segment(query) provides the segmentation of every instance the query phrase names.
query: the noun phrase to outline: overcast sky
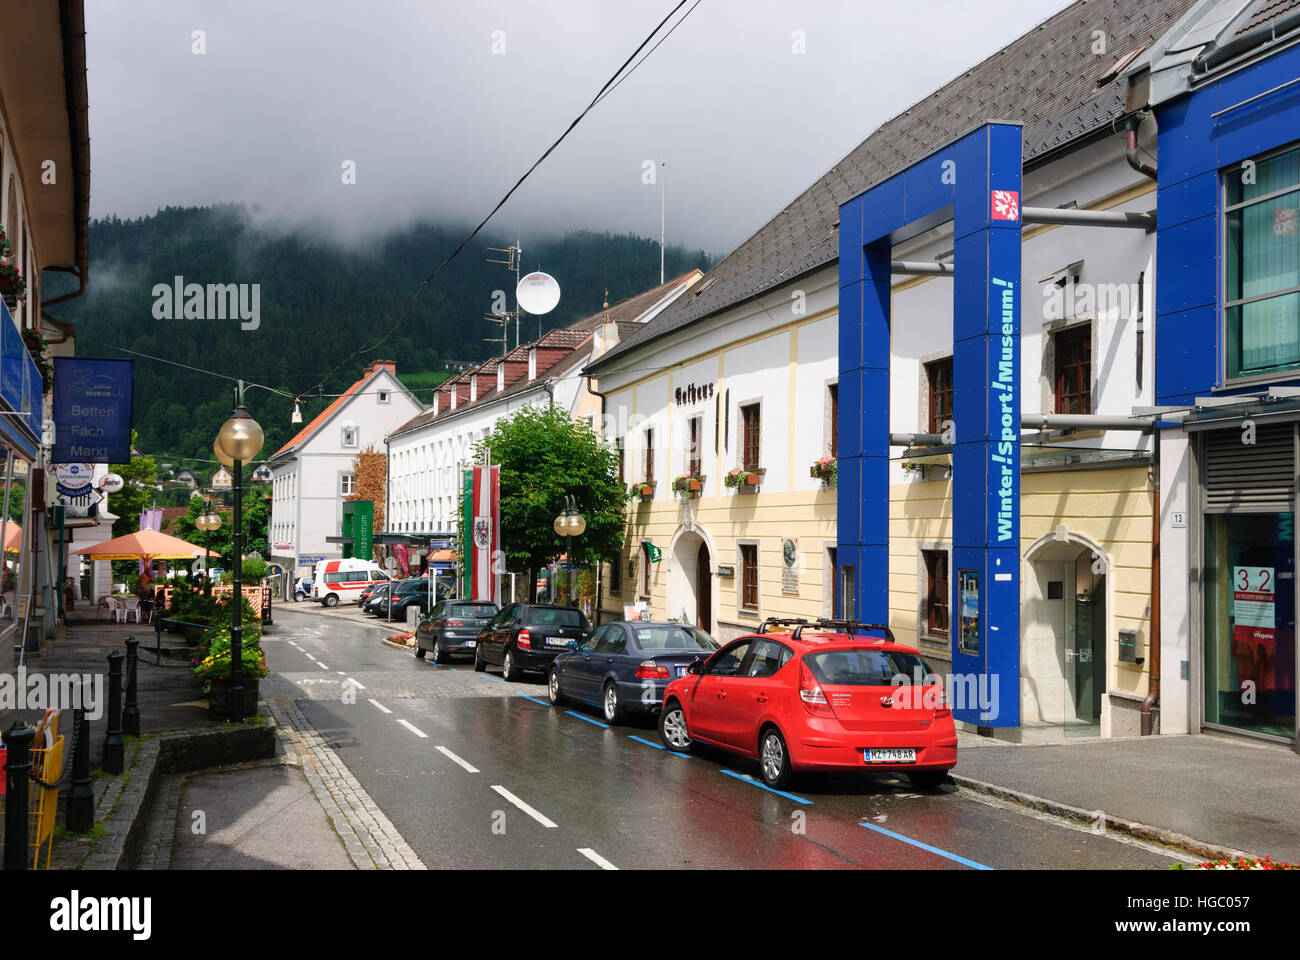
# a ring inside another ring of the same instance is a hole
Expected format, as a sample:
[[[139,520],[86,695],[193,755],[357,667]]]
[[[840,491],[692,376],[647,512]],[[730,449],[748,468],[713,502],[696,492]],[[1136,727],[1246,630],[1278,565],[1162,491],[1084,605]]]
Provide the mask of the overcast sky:
[[[360,239],[419,218],[477,222],[583,108],[677,0],[87,0],[93,215],[141,216],[161,206],[243,202],[285,228],[315,224],[340,236]],[[492,221],[492,232],[532,236],[575,227],[659,235],[659,187],[642,184],[644,160],[666,161],[667,240],[723,254],[736,246],[882,123],[1065,6],[1064,0],[907,0],[703,0],[679,28],[567,138]],[[342,184],[343,162],[354,161],[356,184]]]

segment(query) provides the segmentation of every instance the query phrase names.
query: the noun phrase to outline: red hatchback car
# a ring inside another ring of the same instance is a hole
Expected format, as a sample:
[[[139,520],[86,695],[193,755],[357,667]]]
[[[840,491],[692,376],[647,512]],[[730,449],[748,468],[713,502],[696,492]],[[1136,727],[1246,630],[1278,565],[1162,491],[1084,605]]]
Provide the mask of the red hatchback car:
[[[687,675],[672,682],[664,693],[659,734],[670,750],[690,751],[698,741],[759,760],[763,781],[773,788],[787,783],[795,771],[862,769],[904,772],[917,787],[936,787],[957,761],[957,738],[952,714],[944,699],[943,687],[912,648],[896,643],[888,627],[841,620],[767,621],[756,634],[735,639],[704,661],[692,662]],[[794,627],[792,632],[763,632],[770,623]],[[884,631],[885,638],[866,635],[869,630]]]

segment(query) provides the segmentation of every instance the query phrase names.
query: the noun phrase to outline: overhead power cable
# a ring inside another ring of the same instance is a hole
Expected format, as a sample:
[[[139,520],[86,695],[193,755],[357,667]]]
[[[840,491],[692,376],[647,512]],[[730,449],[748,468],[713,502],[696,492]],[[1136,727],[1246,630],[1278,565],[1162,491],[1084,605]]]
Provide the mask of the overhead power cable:
[[[663,27],[689,0],[681,0],[641,43],[606,82],[589,103],[564,131],[528,169],[469,234],[416,288],[397,310],[386,321],[387,328],[379,338],[372,343],[373,335],[360,345],[325,375],[317,386],[299,396],[306,397],[314,390],[322,389],[325,382],[359,355],[376,349],[390,337],[421,293],[465,248],[529,177],[551,154],[609,91],[619,82],[624,72]]]

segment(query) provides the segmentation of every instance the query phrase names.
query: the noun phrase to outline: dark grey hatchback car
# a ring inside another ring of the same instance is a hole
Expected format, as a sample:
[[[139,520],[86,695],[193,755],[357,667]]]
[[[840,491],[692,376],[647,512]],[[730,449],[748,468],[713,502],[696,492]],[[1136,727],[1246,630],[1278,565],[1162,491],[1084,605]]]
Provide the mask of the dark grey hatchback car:
[[[415,633],[417,659],[423,659],[426,653],[432,653],[436,663],[446,663],[454,656],[475,656],[479,632],[498,612],[498,607],[490,602],[445,600],[436,604],[431,613],[419,621]]]
[[[508,681],[519,680],[524,671],[544,673],[559,652],[568,649],[570,641],[581,641],[590,633],[590,625],[584,614],[576,608],[555,605],[516,603],[506,606],[480,631],[474,667],[475,671],[482,671],[490,664],[500,664],[503,669],[502,677]]]

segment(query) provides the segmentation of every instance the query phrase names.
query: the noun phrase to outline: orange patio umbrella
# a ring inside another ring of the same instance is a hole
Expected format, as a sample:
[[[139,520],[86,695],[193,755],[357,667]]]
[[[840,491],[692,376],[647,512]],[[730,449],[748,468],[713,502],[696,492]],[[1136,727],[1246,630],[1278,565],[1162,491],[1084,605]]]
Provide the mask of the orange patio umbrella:
[[[4,549],[5,553],[16,553],[20,552],[22,541],[22,529],[20,525],[11,521],[5,526]]]
[[[142,530],[77,550],[72,553],[86,556],[92,560],[167,559],[187,559],[205,556],[220,557],[219,553],[207,550],[203,547],[154,530]]]

